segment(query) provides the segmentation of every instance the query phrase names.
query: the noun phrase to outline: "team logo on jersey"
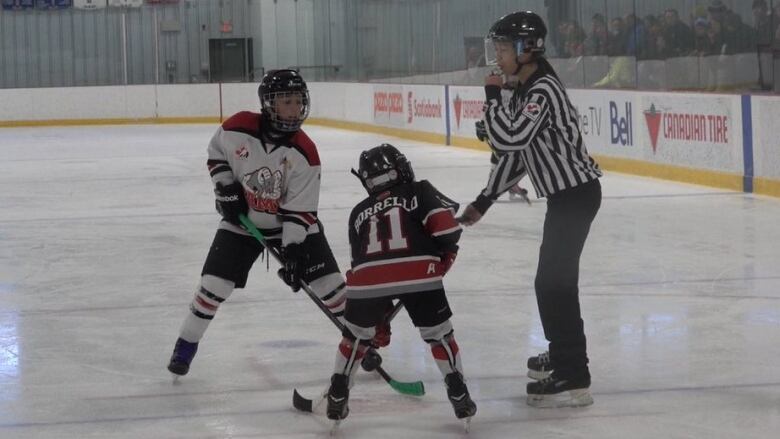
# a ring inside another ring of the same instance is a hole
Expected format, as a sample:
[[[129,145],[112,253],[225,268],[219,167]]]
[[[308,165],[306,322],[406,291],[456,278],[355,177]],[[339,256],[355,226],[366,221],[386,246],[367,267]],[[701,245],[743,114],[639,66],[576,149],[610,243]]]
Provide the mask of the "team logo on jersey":
[[[533,103],[527,103],[522,112],[522,115],[532,120],[533,122],[537,120],[541,112],[541,108],[539,104],[531,102]]]
[[[235,153],[238,158],[242,160],[246,160],[249,156],[249,150],[246,144],[242,144],[239,148],[235,150]]]
[[[279,204],[279,200],[282,194],[282,172],[278,170],[273,171],[267,167],[263,167],[249,174],[243,176],[242,181],[245,187],[249,188],[247,195],[248,201],[251,207],[257,211],[275,214],[278,212]]]

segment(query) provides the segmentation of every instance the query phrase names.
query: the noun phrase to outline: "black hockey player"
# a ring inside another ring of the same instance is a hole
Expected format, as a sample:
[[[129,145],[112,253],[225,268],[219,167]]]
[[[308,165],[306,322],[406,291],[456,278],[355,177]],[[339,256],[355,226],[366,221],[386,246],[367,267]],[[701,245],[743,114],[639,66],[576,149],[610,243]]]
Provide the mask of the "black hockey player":
[[[310,110],[309,93],[304,79],[294,70],[276,70],[264,75],[258,90],[262,110],[260,114],[246,111],[235,114],[219,127],[209,143],[207,165],[214,187],[216,207],[222,218],[203,266],[199,285],[191,302],[168,366],[169,371],[177,375],[186,375],[201,339],[220,306],[236,288],[244,288],[251,267],[263,250],[262,245],[240,227],[239,214],[245,214],[267,238],[269,244],[279,249],[285,263],[279,276],[296,291],[303,279],[332,313],[343,321],[345,298],[345,283],[334,258],[317,215],[320,186],[320,161],[315,143],[300,129]]]
[[[354,208],[349,219],[349,240],[351,248],[351,269],[347,273],[346,328],[339,346],[327,402],[327,417],[339,421],[348,415],[349,388],[358,363],[374,337],[374,327],[380,320],[389,303],[395,298],[402,302],[422,337],[429,344],[436,363],[444,377],[448,396],[458,418],[468,419],[476,413],[476,405],[471,399],[464,379],[461,361],[450,318],[452,314],[441,281],[455,260],[461,228],[453,216],[458,205],[439,192],[427,180],[415,181],[411,164],[393,145],[383,144],[360,154],[358,175],[369,195]]]

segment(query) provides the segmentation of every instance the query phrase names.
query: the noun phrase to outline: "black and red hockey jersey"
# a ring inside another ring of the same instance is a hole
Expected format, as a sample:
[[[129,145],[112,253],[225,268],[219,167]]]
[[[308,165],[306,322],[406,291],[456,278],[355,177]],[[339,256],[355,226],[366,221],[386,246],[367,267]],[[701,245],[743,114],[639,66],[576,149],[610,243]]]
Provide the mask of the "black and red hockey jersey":
[[[349,218],[349,240],[351,248],[351,269],[347,273],[347,297],[356,299],[381,297],[407,293],[434,290],[442,288],[441,254],[458,251],[457,245],[462,229],[454,216],[458,208],[457,204],[442,194],[427,181],[423,180],[394,186],[386,191],[368,197],[354,208]]]

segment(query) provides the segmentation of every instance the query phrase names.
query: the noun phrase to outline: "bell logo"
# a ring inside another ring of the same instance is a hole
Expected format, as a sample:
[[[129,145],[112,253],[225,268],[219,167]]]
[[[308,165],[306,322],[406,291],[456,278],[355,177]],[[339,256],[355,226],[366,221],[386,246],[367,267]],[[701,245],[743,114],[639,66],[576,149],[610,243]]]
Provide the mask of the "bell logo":
[[[660,129],[660,125],[662,117],[662,112],[657,111],[653,103],[649,110],[644,112],[645,118],[649,134],[654,155],[657,149],[657,142]]]

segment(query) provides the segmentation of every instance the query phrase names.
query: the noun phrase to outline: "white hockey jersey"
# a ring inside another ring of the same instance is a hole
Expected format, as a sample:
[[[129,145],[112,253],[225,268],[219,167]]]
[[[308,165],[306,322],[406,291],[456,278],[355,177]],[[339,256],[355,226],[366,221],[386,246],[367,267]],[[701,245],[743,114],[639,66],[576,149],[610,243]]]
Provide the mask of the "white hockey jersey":
[[[208,147],[208,166],[214,185],[219,182],[225,185],[239,181],[243,187],[245,197],[249,206],[249,217],[268,239],[282,238],[282,245],[302,242],[308,234],[317,233],[319,229],[317,214],[320,186],[320,161],[316,146],[302,130],[276,144],[262,135],[260,113],[240,112],[226,120],[213,136]],[[223,220],[219,227],[239,233],[245,233],[242,229]]]

